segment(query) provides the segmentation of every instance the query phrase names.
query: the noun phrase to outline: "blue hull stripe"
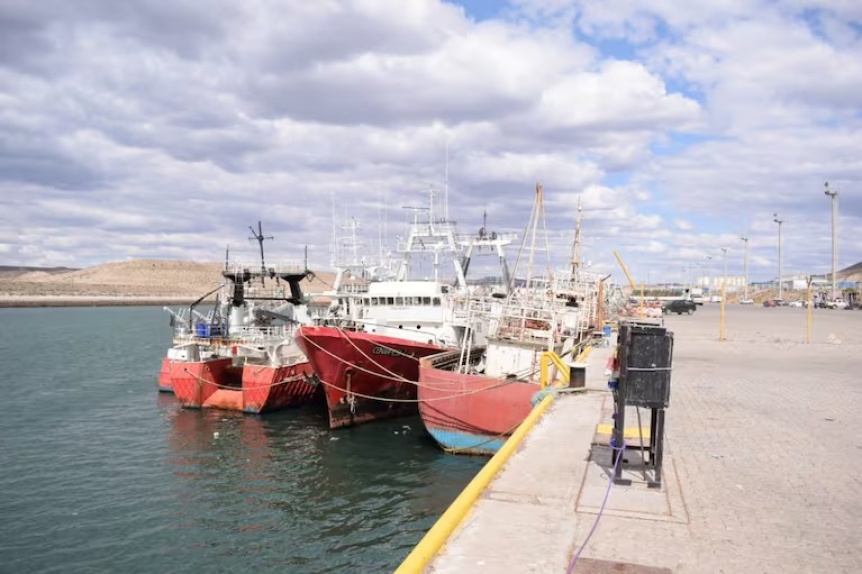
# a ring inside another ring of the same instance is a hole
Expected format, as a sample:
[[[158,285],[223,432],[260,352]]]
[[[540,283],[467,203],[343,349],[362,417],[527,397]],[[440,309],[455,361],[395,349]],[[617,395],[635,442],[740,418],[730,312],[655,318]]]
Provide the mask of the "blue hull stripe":
[[[432,436],[443,448],[457,450],[472,453],[493,455],[500,449],[507,439],[507,437],[503,437],[477,434],[452,429],[426,428]]]

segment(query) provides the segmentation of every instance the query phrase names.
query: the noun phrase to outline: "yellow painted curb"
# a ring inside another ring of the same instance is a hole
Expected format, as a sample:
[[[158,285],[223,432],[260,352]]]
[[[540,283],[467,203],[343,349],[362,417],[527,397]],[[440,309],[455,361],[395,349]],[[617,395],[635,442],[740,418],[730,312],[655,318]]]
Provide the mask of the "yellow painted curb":
[[[551,394],[542,399],[495,455],[486,464],[464,489],[395,571],[395,574],[419,574],[433,558],[472,509],[475,503],[499,471],[515,452],[525,437],[553,402],[555,395]],[[588,347],[575,359],[580,362],[589,355],[592,347]]]
[[[624,438],[631,439],[639,438],[641,436],[638,431],[638,427],[626,427],[624,430]],[[596,428],[596,433],[602,435],[610,435],[613,431],[613,425],[609,424],[599,424]],[[643,435],[644,440],[651,438],[650,429],[642,429]]]

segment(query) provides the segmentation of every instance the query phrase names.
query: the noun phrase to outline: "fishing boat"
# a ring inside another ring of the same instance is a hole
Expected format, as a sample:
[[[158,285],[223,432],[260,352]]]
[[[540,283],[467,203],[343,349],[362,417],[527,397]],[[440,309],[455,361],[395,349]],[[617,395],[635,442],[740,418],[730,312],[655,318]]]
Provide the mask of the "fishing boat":
[[[317,326],[303,326],[298,331],[297,340],[324,389],[331,428],[350,426],[378,419],[415,414],[417,410],[416,386],[420,358],[464,345],[468,338],[471,345],[482,344],[486,331],[484,324],[475,322],[469,312],[470,293],[466,281],[465,272],[474,256],[494,253],[505,264],[503,248],[515,238],[509,234],[486,234],[483,229],[474,236],[458,236],[454,224],[436,210],[432,188],[429,208],[416,211],[406,240],[397,247],[403,258],[394,279],[369,282],[362,293],[335,293],[336,308],[350,313],[332,316]],[[433,256],[433,280],[408,280],[410,262],[417,254]],[[448,255],[454,262],[455,277],[454,286],[440,278],[440,263]]]
[[[436,361],[441,355],[421,361],[418,383],[419,411],[425,428],[441,447],[450,452],[470,454],[494,454],[529,414],[539,391],[561,379],[568,380],[574,353],[596,323],[599,277],[584,272],[579,265],[580,219],[579,215],[572,267],[536,277],[528,270],[522,287],[512,290],[500,309],[488,322],[490,327],[484,352],[476,364],[461,359],[450,368],[440,368]],[[544,219],[543,189],[538,185],[536,200],[528,229],[534,230]],[[529,262],[533,261],[534,243],[530,247]],[[525,237],[535,238],[536,232],[529,230]],[[461,353],[461,358],[469,357],[469,353]]]
[[[160,389],[169,385],[184,408],[216,408],[258,413],[305,404],[321,393],[312,369],[295,340],[295,333],[299,325],[310,322],[300,283],[310,275],[306,267],[293,264],[267,267],[263,258],[263,235],[259,224],[257,233],[252,229],[261,245],[261,266],[259,270],[240,264],[226,264],[222,274],[226,282],[218,291],[214,308],[205,315],[195,309],[211,292],[192,304],[185,313],[171,311],[171,322],[175,329],[173,344],[163,362],[159,380]]]

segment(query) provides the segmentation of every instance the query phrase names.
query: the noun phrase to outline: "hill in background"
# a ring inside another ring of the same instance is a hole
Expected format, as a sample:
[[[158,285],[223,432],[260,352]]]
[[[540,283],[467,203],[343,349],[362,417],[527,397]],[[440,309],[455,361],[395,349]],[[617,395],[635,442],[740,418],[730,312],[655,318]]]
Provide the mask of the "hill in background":
[[[196,298],[211,290],[224,280],[221,274],[222,264],[164,260],[131,260],[120,262],[113,262],[80,269],[53,268],[49,269],[10,267],[0,267],[0,295],[9,295],[22,297],[55,296],[133,296],[179,298]],[[334,278],[334,272],[320,272],[311,280],[303,281],[302,287],[305,292],[316,293],[330,289]]]
[[[861,262],[836,272],[837,279],[841,281],[854,282],[862,282],[862,262]]]

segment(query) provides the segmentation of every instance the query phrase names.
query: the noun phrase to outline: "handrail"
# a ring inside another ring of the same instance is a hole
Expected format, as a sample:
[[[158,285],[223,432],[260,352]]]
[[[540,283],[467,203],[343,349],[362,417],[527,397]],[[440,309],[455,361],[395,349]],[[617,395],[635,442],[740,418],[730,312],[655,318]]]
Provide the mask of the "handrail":
[[[563,361],[561,357],[552,351],[546,351],[541,354],[540,359],[540,388],[545,389],[549,383],[548,379],[549,375],[549,363],[552,363],[562,375],[563,380],[568,384],[570,381],[570,371],[568,366]]]

